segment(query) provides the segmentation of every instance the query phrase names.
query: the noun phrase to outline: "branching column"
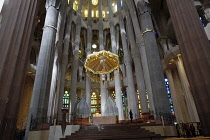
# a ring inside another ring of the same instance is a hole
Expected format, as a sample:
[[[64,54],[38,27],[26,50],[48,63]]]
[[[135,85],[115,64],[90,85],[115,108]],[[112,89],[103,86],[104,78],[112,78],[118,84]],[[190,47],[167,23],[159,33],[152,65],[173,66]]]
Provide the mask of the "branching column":
[[[140,56],[139,48],[137,47],[136,47],[134,34],[133,31],[133,27],[131,21],[130,16],[127,10],[126,13],[127,21],[126,19],[127,34],[128,38],[131,48],[131,52],[134,63],[136,77],[138,90],[140,94],[141,113],[144,113],[149,112],[147,100],[146,93],[146,89],[144,76],[143,72],[142,67]]]
[[[73,11],[73,1],[71,1],[70,5],[70,9],[68,13],[68,17],[66,23],[64,37],[64,46],[62,51],[61,60],[60,76],[59,91],[56,103],[56,108],[58,108],[54,111],[59,113],[57,114],[62,114],[62,111],[61,110],[63,102],[62,103],[64,93],[65,81],[66,72],[68,68],[67,66],[69,58],[68,55],[69,57],[69,49],[70,43],[71,29],[72,25]]]
[[[60,91],[56,89],[60,89],[60,85],[59,85],[61,80],[60,79],[60,61],[60,59],[62,64],[63,61],[61,60],[62,55],[62,49],[63,41],[64,27],[66,19],[66,14],[67,2],[66,0],[62,0],[62,2],[60,10],[59,9],[58,23],[57,27],[58,31],[56,35],[56,48],[54,60],[53,69],[51,85],[50,92],[50,97],[48,105],[48,115],[46,116],[52,116],[56,115],[54,113],[56,112],[57,115],[57,110],[55,111],[54,109],[56,108],[57,104],[55,102],[58,100]]]
[[[119,115],[121,114],[122,101],[119,100],[122,100],[121,89],[121,83],[120,74],[118,70],[115,70],[114,72],[115,78],[114,76],[115,80],[115,90],[116,98],[116,102],[118,109]],[[112,4],[112,0],[109,0],[108,3],[109,8],[110,24],[110,28],[111,40],[112,52],[116,54],[117,54],[117,48],[116,43],[115,32],[114,21],[113,17]],[[122,120],[123,119],[123,115],[121,119],[120,116],[119,117],[119,120]]]
[[[103,82],[102,80],[102,76],[100,74],[100,85],[101,101],[101,112],[102,116],[103,116],[107,115],[105,113],[105,108],[107,97],[107,82]],[[103,29],[103,24],[102,9],[102,0],[99,0],[99,27],[98,25],[99,31],[99,48],[100,50],[104,50],[104,44]]]
[[[141,32],[140,27],[137,16],[135,9],[131,2],[132,1],[126,1],[132,21],[133,27],[135,27],[134,31],[136,40],[136,44],[140,51],[141,61],[143,70],[144,78],[146,86],[147,93],[148,93],[150,109],[151,112],[154,113],[156,112],[155,109],[153,96],[153,92],[151,83],[149,70],[148,65],[147,57],[145,47],[143,38]]]
[[[88,16],[87,35],[87,48],[86,53],[87,55],[91,54],[92,37],[92,21],[91,16],[92,2],[93,1],[89,0],[89,5]],[[86,85],[85,90],[86,94],[85,98],[86,96],[86,102],[89,108],[90,114],[91,112],[91,81],[89,77],[90,76],[90,72],[87,72],[86,79]]]
[[[78,68],[78,54],[80,42],[81,23],[81,14],[82,2],[83,1],[79,0],[79,4],[78,11],[77,10],[78,15],[76,23],[76,31],[75,42],[74,42],[72,50],[73,50],[73,54],[72,69],[71,82],[70,95],[70,99],[69,112],[72,116],[73,115],[76,101],[77,85],[78,76],[77,78]]]
[[[122,43],[124,56],[124,62],[126,67],[126,71],[128,86],[128,96],[130,97],[128,101],[129,107],[130,107],[129,111],[131,108],[134,115],[134,119],[135,119],[139,118],[139,114],[138,103],[137,95],[135,90],[133,74],[132,63],[130,52],[127,45],[126,38],[127,38],[126,35],[124,24],[123,17],[121,11],[119,9],[121,9],[121,5],[119,0],[118,0],[118,12],[120,28],[120,31]],[[123,115],[123,111],[124,110],[120,110],[122,111],[118,113],[122,113],[121,115]],[[119,103],[122,104],[122,103],[123,102]]]
[[[145,44],[145,48],[147,57],[149,71],[151,83],[152,87],[154,104],[157,116],[158,118],[159,116],[159,114],[164,113],[170,114],[170,106],[167,93],[166,92],[164,80],[163,70],[162,67],[158,50],[156,39],[155,35],[153,31],[154,30],[153,25],[153,24],[150,13],[150,8],[148,3],[141,4],[139,1],[138,6],[138,8],[140,12],[140,23]]]

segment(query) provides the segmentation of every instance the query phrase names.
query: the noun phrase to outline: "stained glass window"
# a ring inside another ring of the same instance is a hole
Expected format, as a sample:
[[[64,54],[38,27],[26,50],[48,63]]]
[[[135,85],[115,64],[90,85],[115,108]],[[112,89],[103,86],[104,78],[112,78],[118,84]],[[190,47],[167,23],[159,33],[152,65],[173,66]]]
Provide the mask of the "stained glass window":
[[[91,96],[91,113],[96,113],[98,105],[98,101],[96,100],[98,100],[97,96],[95,92],[93,92]]]
[[[168,96],[171,110],[171,112],[174,116],[175,113],[174,112],[173,102],[171,96],[171,92],[170,91],[168,79],[165,78],[166,91],[167,91]]]
[[[63,98],[63,108],[64,108],[68,109],[69,107],[69,95],[68,91],[65,91]]]

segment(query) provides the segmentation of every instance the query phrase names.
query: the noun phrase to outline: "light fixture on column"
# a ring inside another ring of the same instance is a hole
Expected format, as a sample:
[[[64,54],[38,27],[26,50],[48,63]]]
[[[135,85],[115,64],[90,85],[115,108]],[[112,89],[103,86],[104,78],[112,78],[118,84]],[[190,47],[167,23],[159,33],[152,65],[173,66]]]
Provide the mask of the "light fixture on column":
[[[92,0],[92,4],[95,5],[99,4],[98,3],[98,0]]]
[[[97,48],[97,46],[98,45],[94,44],[93,43],[92,48],[96,49],[94,48]]]

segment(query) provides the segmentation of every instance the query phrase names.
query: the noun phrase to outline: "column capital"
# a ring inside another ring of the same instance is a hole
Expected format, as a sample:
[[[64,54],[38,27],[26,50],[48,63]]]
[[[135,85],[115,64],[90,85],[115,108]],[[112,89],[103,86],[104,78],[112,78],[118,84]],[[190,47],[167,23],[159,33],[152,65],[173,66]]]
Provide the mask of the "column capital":
[[[210,22],[210,7],[206,8],[204,8],[204,10],[205,16],[207,21]]]
[[[61,2],[60,0],[46,0],[46,6],[45,4],[46,9],[47,9],[52,6],[53,7],[54,7],[58,10],[60,8]]]

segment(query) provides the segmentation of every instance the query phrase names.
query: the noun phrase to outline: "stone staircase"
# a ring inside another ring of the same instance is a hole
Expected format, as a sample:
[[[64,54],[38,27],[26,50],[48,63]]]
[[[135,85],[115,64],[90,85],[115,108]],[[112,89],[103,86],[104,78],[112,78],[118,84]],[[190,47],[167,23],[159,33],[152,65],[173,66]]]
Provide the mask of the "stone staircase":
[[[154,132],[151,132],[140,127],[140,125],[126,124],[112,124],[114,125],[109,124],[99,125],[86,126],[82,126],[80,130],[70,136],[66,136],[66,138],[62,138],[59,140],[125,140],[129,139],[148,140],[163,140],[159,134],[155,134]]]

